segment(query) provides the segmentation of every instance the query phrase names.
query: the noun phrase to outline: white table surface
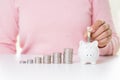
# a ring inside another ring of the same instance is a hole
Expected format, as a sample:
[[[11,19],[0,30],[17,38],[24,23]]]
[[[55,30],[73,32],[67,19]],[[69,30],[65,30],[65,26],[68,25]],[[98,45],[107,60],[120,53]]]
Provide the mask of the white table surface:
[[[0,80],[120,80],[120,56],[100,57],[97,64],[95,65],[83,65],[79,64],[79,61],[74,61],[74,64],[19,64],[18,60],[17,60],[15,55],[0,55]],[[23,55],[21,59],[23,59],[32,57],[34,57],[30,55],[26,57],[26,56]]]

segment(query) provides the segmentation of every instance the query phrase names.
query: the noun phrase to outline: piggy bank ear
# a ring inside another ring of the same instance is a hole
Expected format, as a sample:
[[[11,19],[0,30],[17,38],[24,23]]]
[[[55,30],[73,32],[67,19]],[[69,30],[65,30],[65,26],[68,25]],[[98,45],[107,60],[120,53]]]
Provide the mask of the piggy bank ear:
[[[84,41],[80,41],[79,44],[80,46],[84,44]]]
[[[94,41],[93,44],[93,45],[97,47],[98,45],[98,41]]]

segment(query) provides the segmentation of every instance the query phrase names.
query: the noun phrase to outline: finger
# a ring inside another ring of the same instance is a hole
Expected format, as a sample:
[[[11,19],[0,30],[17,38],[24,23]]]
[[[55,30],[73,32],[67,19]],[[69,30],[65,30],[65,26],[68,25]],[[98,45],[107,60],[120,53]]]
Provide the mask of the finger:
[[[93,31],[94,33],[99,27],[105,23],[105,21],[99,20],[98,20],[92,25]]]
[[[107,45],[110,41],[112,37],[110,36],[108,37],[103,39],[99,41],[98,42],[99,47],[103,47]]]
[[[109,36],[112,36],[112,30],[110,29],[106,31],[102,33],[102,34],[95,38],[96,40],[100,40],[105,38]]]
[[[107,24],[106,24],[102,25],[102,26],[98,28],[96,32],[92,34],[92,38],[96,38],[97,37],[105,31],[109,29],[109,25]]]

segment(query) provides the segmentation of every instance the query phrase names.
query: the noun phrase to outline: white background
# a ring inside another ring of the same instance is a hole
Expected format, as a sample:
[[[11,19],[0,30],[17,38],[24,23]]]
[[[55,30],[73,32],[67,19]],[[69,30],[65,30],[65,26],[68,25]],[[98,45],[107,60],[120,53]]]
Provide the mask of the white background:
[[[111,11],[112,13],[114,24],[117,32],[120,37],[120,0],[110,0]],[[21,48],[19,46],[19,38],[18,36],[18,41],[16,45],[17,45],[17,53],[20,53],[21,52]]]
[[[110,0],[111,10],[113,18],[114,24],[119,35],[120,37],[120,0]]]

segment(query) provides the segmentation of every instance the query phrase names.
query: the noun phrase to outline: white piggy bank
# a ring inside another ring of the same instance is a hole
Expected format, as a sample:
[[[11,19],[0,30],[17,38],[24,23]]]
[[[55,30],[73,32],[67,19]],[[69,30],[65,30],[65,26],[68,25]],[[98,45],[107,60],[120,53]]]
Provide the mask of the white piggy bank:
[[[96,62],[99,56],[99,52],[98,43],[97,41],[89,42],[80,41],[79,45],[78,54],[80,59],[80,63],[85,64],[96,64]]]

